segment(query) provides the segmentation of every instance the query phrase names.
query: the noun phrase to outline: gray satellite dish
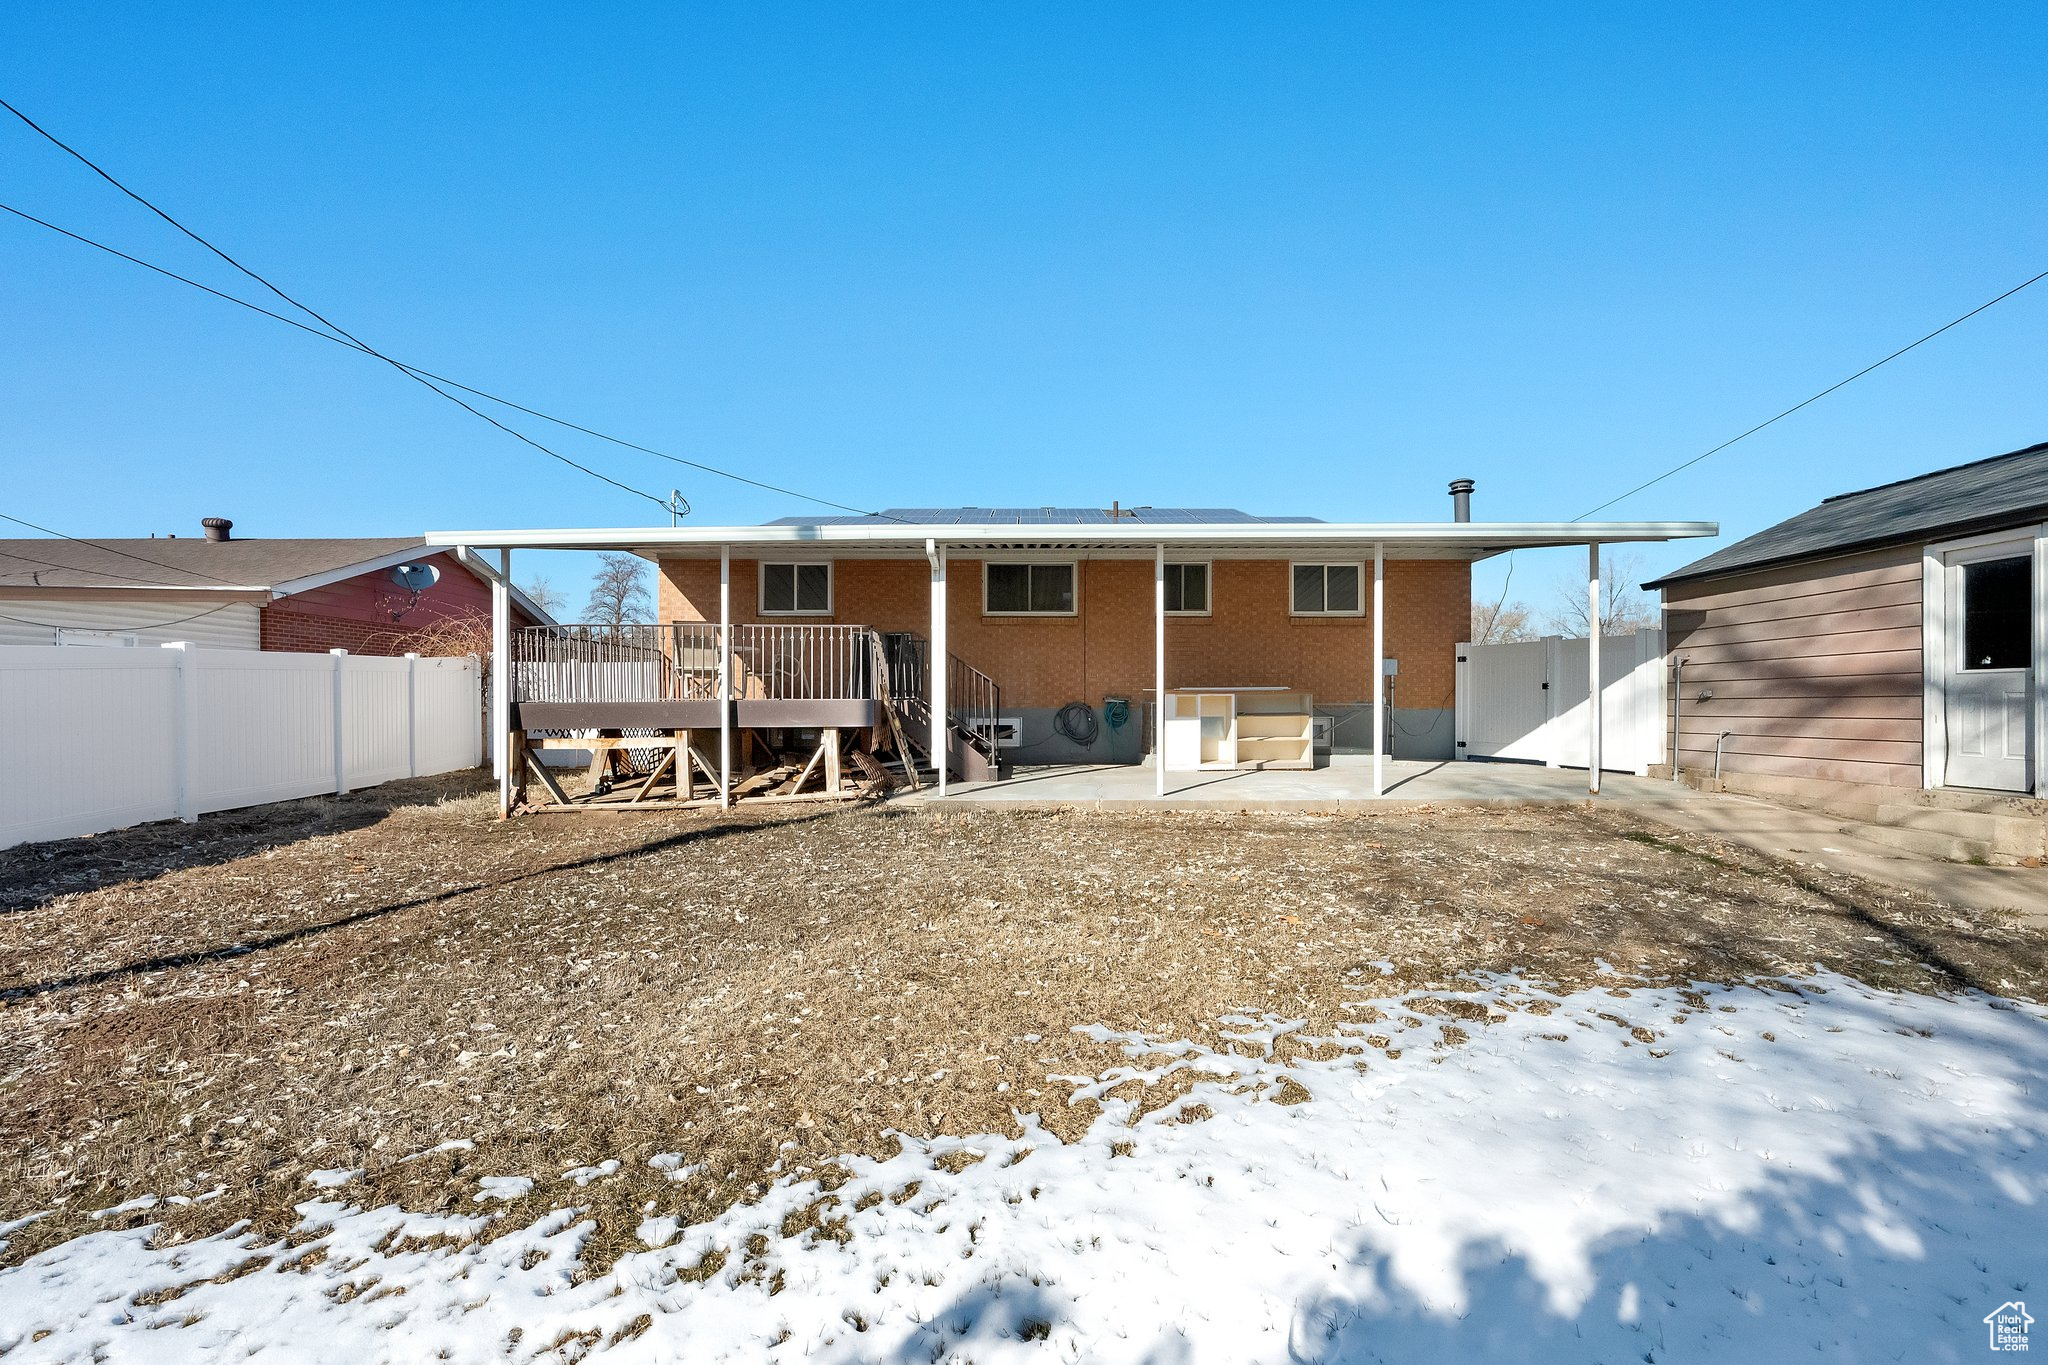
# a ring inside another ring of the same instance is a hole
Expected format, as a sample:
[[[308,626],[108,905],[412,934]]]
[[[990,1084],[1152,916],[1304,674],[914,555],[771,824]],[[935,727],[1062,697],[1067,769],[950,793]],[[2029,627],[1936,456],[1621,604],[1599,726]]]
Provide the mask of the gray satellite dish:
[[[389,576],[394,583],[409,592],[418,594],[433,586],[440,576],[437,566],[423,563],[409,563],[396,566],[390,570]]]

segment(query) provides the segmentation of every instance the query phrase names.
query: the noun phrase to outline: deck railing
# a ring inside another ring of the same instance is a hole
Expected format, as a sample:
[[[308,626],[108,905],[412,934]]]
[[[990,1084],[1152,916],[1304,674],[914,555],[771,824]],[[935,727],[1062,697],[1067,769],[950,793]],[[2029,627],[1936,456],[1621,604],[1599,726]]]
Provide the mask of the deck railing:
[[[927,644],[923,637],[911,632],[885,632],[881,637],[883,655],[888,667],[889,689],[892,698],[922,722],[928,720],[929,677]]]
[[[717,699],[719,682],[720,628],[715,623],[577,624],[520,629],[512,641],[514,699],[523,702],[595,702]],[[733,697],[758,700],[827,700],[872,697],[872,632],[862,626],[769,624],[733,626],[730,661]]]
[[[796,624],[761,624],[734,626],[734,642],[736,694],[739,698],[777,700],[822,700],[873,697],[872,632],[864,626]]]
[[[717,625],[704,623],[630,624],[576,624],[526,628],[513,632],[511,652],[512,699],[519,702],[609,702],[716,698],[719,650]]]
[[[572,624],[515,630],[511,644],[513,699],[517,702],[613,702],[717,699],[719,687],[720,627],[716,623]],[[732,626],[730,665],[733,698],[752,700],[829,700],[874,698],[877,656],[887,665],[890,699],[905,713],[930,726],[930,648],[925,638],[910,632],[879,633],[858,625],[753,624]],[[994,680],[956,656],[948,656],[948,718],[992,761],[996,755],[995,731],[1002,695]]]

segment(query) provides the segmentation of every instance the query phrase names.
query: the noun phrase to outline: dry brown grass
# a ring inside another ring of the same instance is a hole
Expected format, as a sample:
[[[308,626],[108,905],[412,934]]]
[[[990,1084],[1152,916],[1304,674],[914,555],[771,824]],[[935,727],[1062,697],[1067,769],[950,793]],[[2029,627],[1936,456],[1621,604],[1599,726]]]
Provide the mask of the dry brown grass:
[[[16,1234],[10,1260],[88,1228],[161,1221],[170,1239],[214,1231],[242,1217],[281,1233],[316,1167],[364,1167],[345,1197],[472,1214],[480,1176],[523,1173],[538,1180],[507,1221],[574,1202],[599,1219],[586,1268],[633,1248],[643,1204],[701,1221],[788,1171],[824,1172],[839,1153],[890,1151],[889,1133],[1014,1131],[1013,1109],[1040,1111],[1055,1133],[1073,1134],[1093,1116],[1047,1075],[1093,1073],[1121,1057],[1071,1031],[1082,1023],[1218,1043],[1219,1015],[1249,1008],[1311,1019],[1311,1033],[1378,1015],[1342,1006],[1362,994],[1453,983],[1475,972],[1522,970],[1558,985],[1620,984],[1599,963],[1651,980],[1730,979],[1826,966],[1910,990],[1973,984],[2038,995],[2045,954],[2040,933],[1647,825],[1612,807],[1452,808],[1346,816],[1106,815],[897,808],[496,819],[473,782],[443,782],[0,853],[0,1219],[54,1206],[60,1212]],[[215,1199],[92,1222],[87,1213],[141,1194],[198,1196],[220,1187]],[[1438,1001],[1445,1047],[1486,1023],[1483,1008]],[[623,1169],[580,1188],[557,1173],[614,1157]],[[706,1169],[678,1184],[646,1163],[666,1151]],[[841,1215],[821,1201],[798,1232],[831,1237]],[[476,1144],[405,1161],[451,1138]]]

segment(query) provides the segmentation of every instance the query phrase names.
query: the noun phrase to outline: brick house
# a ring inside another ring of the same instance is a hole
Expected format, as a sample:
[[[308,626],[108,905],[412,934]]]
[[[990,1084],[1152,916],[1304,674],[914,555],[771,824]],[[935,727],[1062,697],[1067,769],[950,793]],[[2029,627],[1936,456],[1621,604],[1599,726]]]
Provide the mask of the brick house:
[[[1100,727],[1095,743],[1079,745],[1056,728],[1059,709],[1077,702],[1100,711],[1111,697],[1145,705],[1153,684],[1154,564],[1148,559],[1001,557],[949,559],[948,649],[1000,684],[1005,716],[1017,724],[1005,740],[1027,762],[1138,762],[1143,756],[1143,726]],[[1370,751],[1371,563],[1353,559],[1323,568],[1339,577],[1337,602],[1291,600],[1291,570],[1300,560],[1183,558],[1168,554],[1172,584],[1166,635],[1170,687],[1284,688],[1308,693],[1334,752]],[[1399,559],[1385,562],[1385,656],[1396,663],[1389,753],[1397,758],[1451,758],[1454,648],[1469,630],[1470,562],[1465,560]],[[858,622],[889,633],[925,632],[930,622],[929,565],[923,560],[735,558],[730,560],[731,619],[738,624]],[[658,555],[661,621],[718,621],[719,561]],[[799,604],[770,602],[769,574],[800,562],[808,567],[824,598]],[[1058,597],[1006,611],[997,595],[1021,566],[1030,589]]]
[[[899,726],[940,777],[996,778],[1013,764],[1145,762],[1166,769],[1316,766],[1331,753],[1373,754],[1376,790],[1380,757],[1452,758],[1457,646],[1469,631],[1471,563],[1519,547],[1598,545],[1714,534],[1711,523],[1471,522],[1469,480],[1453,484],[1454,519],[1429,523],[1337,523],[1213,508],[896,509],[862,516],[787,518],[758,526],[429,533],[429,545],[515,549],[631,550],[658,567],[657,622],[507,632],[497,728],[516,748],[525,734],[574,730],[669,735],[680,754],[678,800],[693,800],[700,767],[721,801],[731,798],[735,735],[776,748],[791,731],[827,735],[817,752],[835,772],[842,736],[887,748],[884,723]],[[501,800],[511,808],[522,766],[504,764]],[[709,732],[718,734],[717,760],[694,747]]]
[[[234,538],[229,521],[208,517],[202,536],[96,540],[0,539],[0,644],[148,645],[183,640],[214,647],[315,653],[337,648],[364,654],[394,654],[419,649],[450,627],[470,622],[480,643],[492,612],[490,569],[474,553],[429,547],[421,537],[298,539]],[[517,627],[548,625],[548,614],[514,588],[510,611]]]

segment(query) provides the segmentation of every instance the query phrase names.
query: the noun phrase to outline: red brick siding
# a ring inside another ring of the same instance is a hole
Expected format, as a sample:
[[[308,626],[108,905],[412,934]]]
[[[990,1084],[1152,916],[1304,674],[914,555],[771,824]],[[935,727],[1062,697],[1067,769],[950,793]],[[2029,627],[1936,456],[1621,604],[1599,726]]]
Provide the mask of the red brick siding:
[[[1153,684],[1153,570],[1147,561],[1089,560],[1079,563],[1075,617],[985,617],[981,611],[981,564],[973,560],[949,560],[949,644],[953,652],[996,679],[1009,703],[1042,708],[1109,695],[1140,696]],[[1370,617],[1310,618],[1289,615],[1289,567],[1286,561],[1216,561],[1212,567],[1212,616],[1168,618],[1168,686],[1278,684],[1305,689],[1327,704],[1370,700]],[[1470,567],[1460,561],[1394,560],[1387,563],[1387,654],[1400,660],[1399,699],[1404,707],[1452,706],[1455,646],[1469,629]],[[733,620],[744,624],[768,619],[827,620],[930,635],[928,568],[922,560],[847,560],[834,563],[834,611],[830,617],[762,618],[759,610],[756,564],[736,559],[732,565]],[[658,608],[662,620],[716,620],[718,567],[715,561],[667,559],[661,563]]]
[[[261,649],[277,651],[318,652],[341,647],[355,653],[386,655],[404,653],[404,639],[437,620],[470,616],[488,619],[491,612],[491,588],[447,553],[423,555],[419,561],[439,567],[441,577],[414,602],[390,580],[388,569],[367,573],[275,601],[261,611]],[[514,628],[533,623],[514,605]]]

